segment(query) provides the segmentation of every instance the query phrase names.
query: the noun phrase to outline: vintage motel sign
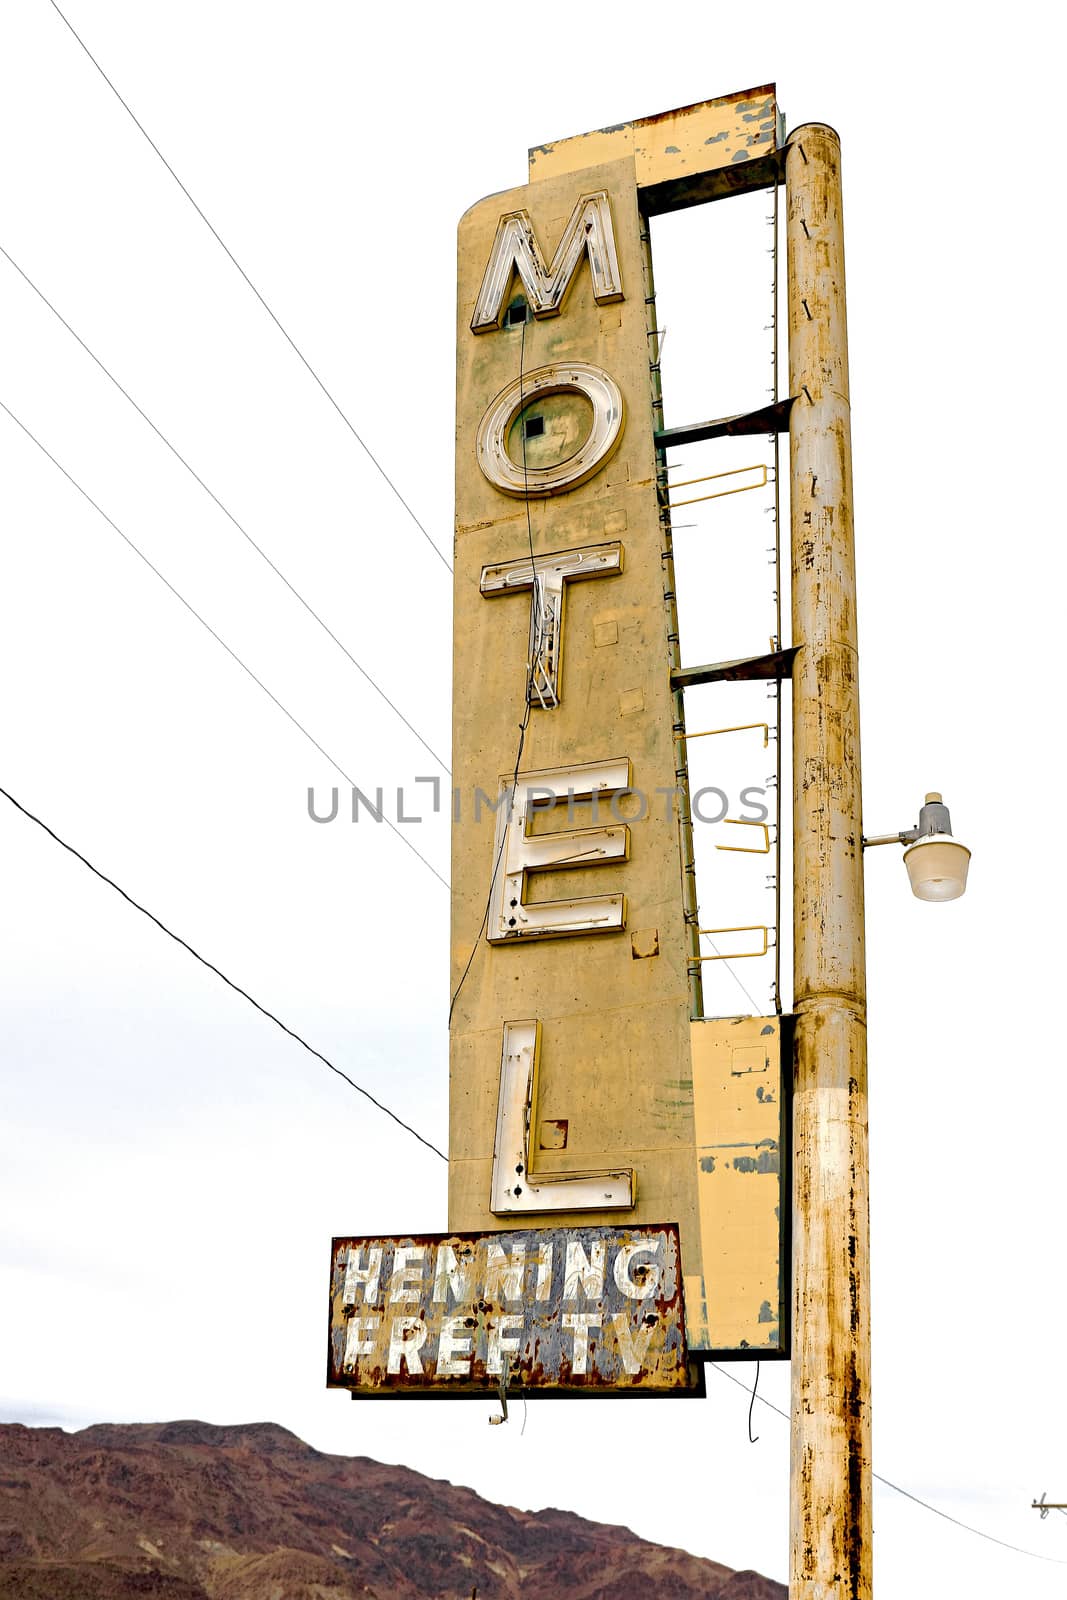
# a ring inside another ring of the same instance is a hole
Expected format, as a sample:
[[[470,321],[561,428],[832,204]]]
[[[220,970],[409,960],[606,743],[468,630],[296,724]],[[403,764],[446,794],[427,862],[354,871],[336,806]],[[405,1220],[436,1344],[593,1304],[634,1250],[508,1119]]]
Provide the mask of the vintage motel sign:
[[[782,1017],[703,1018],[670,524],[663,484],[648,216],[779,182],[779,122],[772,85],[531,150],[529,184],[476,203],[459,224],[454,671],[449,1234],[423,1239],[334,1240],[328,1382],[358,1395],[488,1394],[512,1381],[535,1393],[702,1393],[697,1356],[787,1355],[788,1322],[783,1223],[787,1209]],[[638,1299],[628,1267],[640,1251],[656,1290]]]
[[[780,1018],[694,1020],[695,935],[684,891],[693,850],[677,799],[687,780],[671,669],[679,666],[670,539],[657,482],[648,214],[777,182],[778,119],[771,87],[532,150],[528,185],[475,204],[459,225],[453,779],[462,802],[453,832],[452,1028],[449,1225],[460,1230],[678,1223],[690,1352],[784,1354],[787,1344],[781,1241],[783,1146]],[[477,790],[498,806],[494,817],[472,803]],[[531,706],[517,762],[528,684]]]

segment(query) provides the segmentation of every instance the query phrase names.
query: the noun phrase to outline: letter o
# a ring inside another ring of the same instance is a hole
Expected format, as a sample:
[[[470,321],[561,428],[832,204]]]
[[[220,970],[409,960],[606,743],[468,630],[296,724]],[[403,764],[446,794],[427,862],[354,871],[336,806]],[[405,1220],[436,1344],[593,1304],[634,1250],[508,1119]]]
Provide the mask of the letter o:
[[[605,370],[586,362],[556,363],[535,369],[516,380],[498,395],[482,417],[477,436],[477,459],[484,476],[495,487],[511,496],[549,496],[573,489],[593,476],[615,451],[621,436],[624,412],[621,390]],[[587,439],[573,455],[551,467],[517,466],[506,450],[506,441],[517,414],[536,399],[575,391],[589,400],[594,417]]]

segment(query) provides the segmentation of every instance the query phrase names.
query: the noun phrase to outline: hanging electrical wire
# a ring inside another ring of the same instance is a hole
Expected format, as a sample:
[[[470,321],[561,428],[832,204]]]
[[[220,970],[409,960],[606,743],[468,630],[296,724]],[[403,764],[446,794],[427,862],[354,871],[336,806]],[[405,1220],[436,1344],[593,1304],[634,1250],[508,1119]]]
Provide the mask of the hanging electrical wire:
[[[63,326],[231,523],[310,615],[445,773],[450,776],[450,768],[384,691],[381,686],[353,655],[301,593],[205,481],[182,453],[162,431],[105,364],[87,344],[52,302],[1,243],[0,253]]]
[[[0,795],[71,855],[164,933],[280,1029],[421,1144],[447,1163],[447,1155],[368,1090],[335,1064],[196,949],[56,832],[5,788],[0,785]]]
[[[109,76],[55,1],[49,0],[55,11],[147,142],[312,378],[444,567],[451,573],[451,565],[370,447],[357,430],[335,397],[206,215]]]
[[[900,1485],[873,1471],[871,1476],[881,1484],[947,1521],[968,1532],[1016,1553],[1046,1562],[1067,1565],[1067,1560],[1048,1556],[1019,1547],[963,1522]],[[760,1402],[788,1422],[790,1418],[788,1413],[761,1394],[755,1396]],[[715,1362],[710,1362],[713,1369],[749,1393],[748,1386]]]
[[[0,407],[101,517],[237,664],[256,685],[345,780],[350,787],[356,787],[353,779],[220,635],[153,563],[137,545],[102,508],[35,435],[1,399]],[[382,811],[381,818],[391,830],[447,890],[448,882],[400,829]]]

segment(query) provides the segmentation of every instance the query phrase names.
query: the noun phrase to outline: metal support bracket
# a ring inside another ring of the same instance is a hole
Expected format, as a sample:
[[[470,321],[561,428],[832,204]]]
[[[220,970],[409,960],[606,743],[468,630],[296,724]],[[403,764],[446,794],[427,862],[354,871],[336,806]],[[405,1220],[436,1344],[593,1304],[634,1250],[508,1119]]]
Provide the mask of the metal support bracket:
[[[741,731],[762,730],[764,748],[768,747],[770,736],[770,729],[767,723],[753,723],[722,728],[675,734],[677,739],[687,742],[693,739],[731,733]]]
[[[723,681],[731,682],[765,680],[781,680],[792,677],[793,661],[800,647],[791,647],[762,655],[693,667],[674,669],[671,673],[671,688],[677,690],[712,682]]]
[[[787,433],[789,429],[789,416],[796,397],[791,396],[753,411],[675,428],[657,430],[653,436],[657,449],[666,449],[719,437],[776,433]]]
[[[659,488],[661,503],[670,505],[673,511],[687,506],[765,487],[768,483],[768,468],[763,462],[710,474],[672,484],[665,482]],[[676,489],[739,476],[746,473],[760,474],[758,481],[721,489],[683,500],[675,500],[671,497]]]
[[[750,932],[762,934],[762,948],[758,950],[729,953],[725,954],[717,951],[711,955],[698,955],[695,959],[700,963],[720,960],[731,961],[739,959],[758,958],[767,954],[770,944],[770,929],[763,925],[746,925],[742,927],[698,929],[700,936],[710,936],[716,934]]]
[[[763,845],[759,847],[733,846],[720,844],[716,845],[716,850],[738,853],[746,853],[769,854],[771,849],[770,831],[767,822],[745,819],[736,819],[727,817],[722,820],[725,824],[761,829],[763,836]]]

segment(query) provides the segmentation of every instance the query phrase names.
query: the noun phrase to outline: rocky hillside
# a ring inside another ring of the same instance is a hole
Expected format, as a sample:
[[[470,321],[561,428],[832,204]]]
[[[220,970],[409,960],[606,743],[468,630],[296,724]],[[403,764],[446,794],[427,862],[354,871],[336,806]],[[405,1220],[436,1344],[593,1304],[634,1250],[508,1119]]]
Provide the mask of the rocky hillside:
[[[163,1424],[93,1426],[77,1433],[0,1424],[0,1597],[5,1600],[405,1600],[511,1600],[536,1595],[542,1600],[614,1600],[648,1595],[667,1600],[787,1600],[786,1588],[753,1572],[740,1572],[641,1540],[625,1529],[601,1525],[558,1510],[529,1514],[487,1502],[471,1491],[367,1459],[323,1455],[272,1423],[223,1428],[189,1421]]]

